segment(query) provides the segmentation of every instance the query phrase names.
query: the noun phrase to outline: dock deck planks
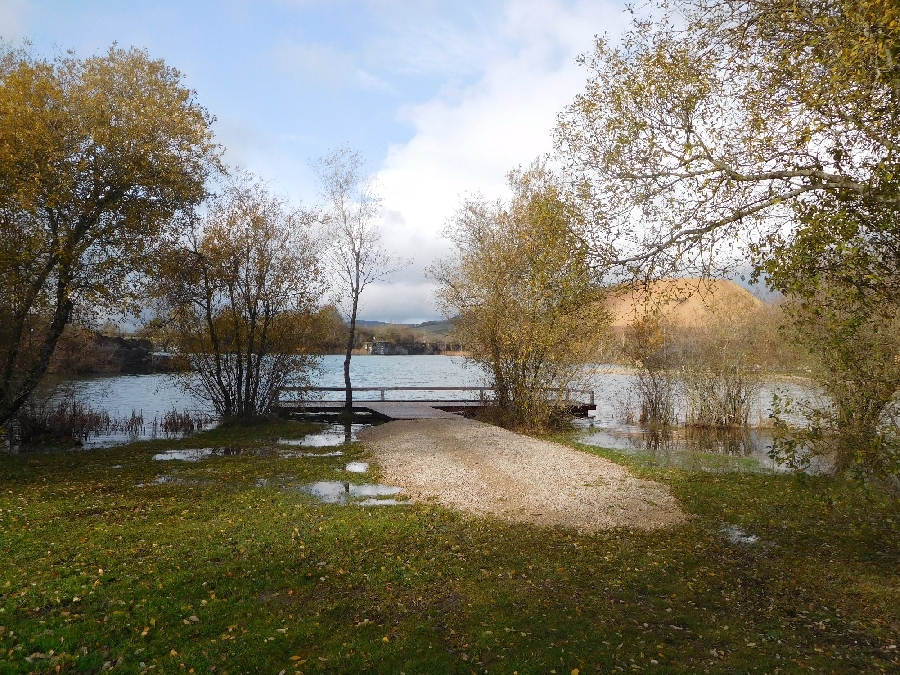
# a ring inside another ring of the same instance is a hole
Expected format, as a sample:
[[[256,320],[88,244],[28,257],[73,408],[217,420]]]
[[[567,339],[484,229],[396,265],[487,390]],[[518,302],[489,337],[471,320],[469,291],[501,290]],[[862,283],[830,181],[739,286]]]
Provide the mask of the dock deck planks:
[[[441,410],[426,402],[405,401],[401,402],[379,402],[366,402],[364,406],[376,413],[394,420],[439,419],[458,419],[459,415]]]
[[[478,407],[479,402],[453,401],[430,402],[426,401],[364,401],[354,401],[354,411],[363,412],[367,411],[391,420],[438,419],[448,419],[459,418],[456,414],[440,410],[437,406],[451,406],[455,408]],[[283,402],[278,406],[285,410],[299,410],[304,409],[309,412],[338,412],[343,409],[345,403],[338,401],[317,401],[308,403],[304,406],[287,404]]]

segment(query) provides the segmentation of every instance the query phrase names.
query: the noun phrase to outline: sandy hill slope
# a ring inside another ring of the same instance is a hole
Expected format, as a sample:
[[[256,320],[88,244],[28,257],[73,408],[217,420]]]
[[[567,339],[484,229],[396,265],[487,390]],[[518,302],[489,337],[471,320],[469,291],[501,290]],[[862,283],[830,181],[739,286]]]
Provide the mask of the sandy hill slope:
[[[688,327],[706,324],[715,314],[728,313],[743,314],[761,308],[763,302],[731,280],[707,280],[695,278],[657,280],[648,284],[624,286],[607,300],[606,304],[612,316],[612,328],[623,329],[640,317],[659,309],[665,317],[674,323]]]

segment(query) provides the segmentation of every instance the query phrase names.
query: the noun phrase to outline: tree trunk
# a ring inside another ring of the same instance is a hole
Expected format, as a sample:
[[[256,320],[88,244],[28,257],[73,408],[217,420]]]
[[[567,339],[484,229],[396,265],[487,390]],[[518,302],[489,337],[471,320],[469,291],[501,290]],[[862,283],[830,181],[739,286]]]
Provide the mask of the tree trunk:
[[[344,412],[346,416],[352,415],[352,406],[353,402],[352,395],[352,387],[350,375],[350,368],[353,345],[355,341],[355,331],[358,300],[358,294],[354,293],[353,305],[350,320],[350,328],[344,363],[345,399],[345,408]]]

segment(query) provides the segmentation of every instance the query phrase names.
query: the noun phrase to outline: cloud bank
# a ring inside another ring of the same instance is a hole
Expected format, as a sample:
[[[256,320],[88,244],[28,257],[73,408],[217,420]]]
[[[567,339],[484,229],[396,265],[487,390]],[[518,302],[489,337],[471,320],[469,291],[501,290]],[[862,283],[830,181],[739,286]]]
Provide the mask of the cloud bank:
[[[387,246],[414,263],[395,279],[401,284],[367,289],[362,315],[366,318],[389,318],[403,322],[436,318],[431,285],[422,272],[435,258],[449,254],[449,244],[440,234],[463,196],[478,192],[490,198],[506,195],[505,173],[552,150],[551,132],[557,115],[584,86],[585,75],[575,63],[576,56],[591,49],[595,34],[620,34],[626,21],[620,5],[604,2],[583,2],[572,5],[534,0],[514,0],[506,6],[498,25],[492,28],[493,42],[491,49],[475,43],[467,53],[460,35],[448,35],[434,41],[438,49],[450,44],[470,68],[472,59],[480,59],[481,74],[473,84],[456,88],[448,87],[432,100],[403,108],[400,113],[416,130],[408,142],[391,146],[378,176],[384,201],[384,240]],[[413,51],[410,67],[451,69],[456,67],[424,48]]]

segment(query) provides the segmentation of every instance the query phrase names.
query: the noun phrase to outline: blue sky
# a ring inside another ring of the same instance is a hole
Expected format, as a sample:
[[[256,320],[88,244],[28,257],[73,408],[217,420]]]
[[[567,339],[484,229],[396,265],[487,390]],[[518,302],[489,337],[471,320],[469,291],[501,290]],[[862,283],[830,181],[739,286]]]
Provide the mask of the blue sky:
[[[423,268],[449,249],[439,233],[463,195],[479,191],[491,197],[504,194],[504,173],[552,149],[551,132],[557,113],[582,89],[586,74],[574,64],[576,55],[591,49],[595,34],[619,35],[626,24],[622,4],[613,0],[496,0],[441,2],[426,0],[259,0],[153,0],[0,0],[0,36],[9,41],[31,40],[35,51],[47,55],[71,48],[81,57],[103,52],[112,44],[141,47],[180,70],[202,104],[217,118],[215,130],[229,163],[243,165],[269,182],[273,189],[309,206],[316,202],[316,185],[310,162],[345,143],[362,152],[378,181],[383,199],[383,239],[389,248],[414,261],[389,284],[370,288],[364,293],[361,318],[406,321],[438,318]]]

